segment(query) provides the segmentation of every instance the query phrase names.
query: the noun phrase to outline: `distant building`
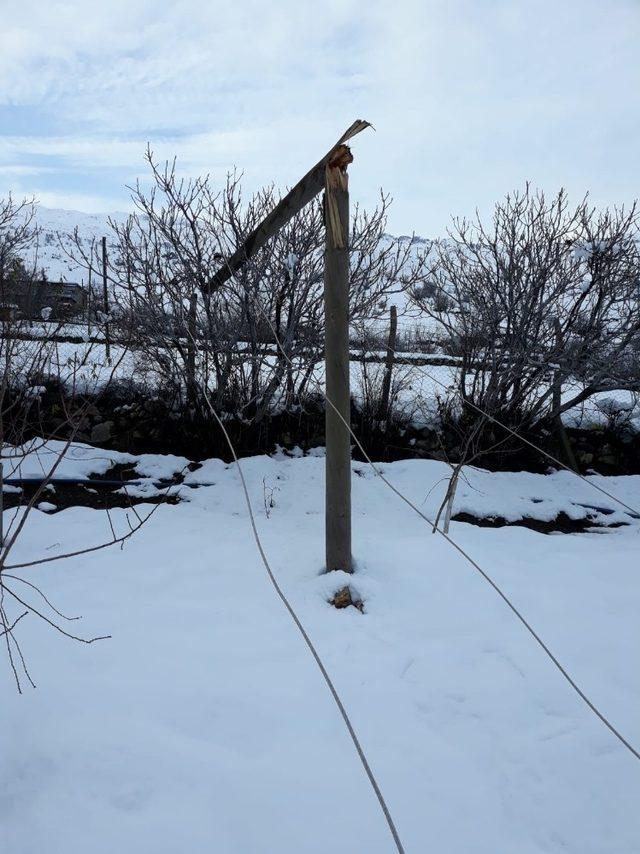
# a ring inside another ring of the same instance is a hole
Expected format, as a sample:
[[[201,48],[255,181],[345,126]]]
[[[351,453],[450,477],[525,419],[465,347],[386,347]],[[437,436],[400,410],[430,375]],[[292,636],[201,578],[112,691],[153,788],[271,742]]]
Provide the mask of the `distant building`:
[[[0,307],[11,308],[15,316],[35,320],[42,319],[43,309],[50,308],[49,318],[53,320],[63,320],[85,315],[87,308],[88,290],[80,284],[62,281],[54,282],[43,279],[37,280],[19,279],[15,281],[5,281],[0,294]]]

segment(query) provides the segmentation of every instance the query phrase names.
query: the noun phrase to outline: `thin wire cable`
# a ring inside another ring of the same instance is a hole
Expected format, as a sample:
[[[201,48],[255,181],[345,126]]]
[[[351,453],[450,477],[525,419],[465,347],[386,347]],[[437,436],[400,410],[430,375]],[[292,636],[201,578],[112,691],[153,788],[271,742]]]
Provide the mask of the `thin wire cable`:
[[[461,555],[471,564],[498,594],[539,645],[577,694],[610,731],[631,753],[636,759],[640,760],[640,752],[634,748],[585,694],[526,619],[502,590],[471,556],[447,534],[439,528],[409,499],[390,482],[374,464],[347,420],[326,394],[319,381],[314,378],[315,383],[322,393],[327,404],[329,404],[348,430],[366,461],[377,476],[405,503],[436,531]],[[264,311],[262,311],[273,332],[279,348],[291,366],[294,364],[284,350],[276,331]]]
[[[336,704],[358,754],[360,760],[382,810],[395,844],[398,854],[406,854],[392,817],[381,790],[358,738],[350,719],[330,676],[321,659],[311,639],[280,586],[271,568],[259,535],[246,482],[241,464],[228,432],[212,404],[206,391],[203,386],[203,393],[209,409],[223,433],[239,473],[254,539],[271,583],[303,638],[319,669]]]

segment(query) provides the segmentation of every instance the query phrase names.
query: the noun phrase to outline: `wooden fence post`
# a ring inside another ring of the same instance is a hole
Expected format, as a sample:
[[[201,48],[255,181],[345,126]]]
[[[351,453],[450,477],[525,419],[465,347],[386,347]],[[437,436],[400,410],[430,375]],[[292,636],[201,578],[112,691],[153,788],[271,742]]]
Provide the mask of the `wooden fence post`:
[[[92,269],[93,268],[89,267],[88,278],[87,301],[87,319],[88,335],[90,339],[92,332],[91,318],[92,302]]]
[[[325,303],[326,423],[326,505],[325,511],[326,555],[326,571],[341,570],[351,573],[351,446],[349,428],[350,421],[349,338],[349,210],[348,180],[346,169],[347,161],[328,163],[326,170],[324,208],[326,232],[325,249],[324,298]]]
[[[107,283],[107,258],[106,237],[102,236],[102,267],[103,289],[104,312],[107,318],[109,314],[109,307]],[[110,329],[108,319],[106,319],[104,326],[106,353],[107,364],[111,366],[110,341]]]
[[[390,397],[392,374],[395,354],[397,331],[397,309],[395,305],[390,306],[390,322],[389,335],[386,355],[380,406],[380,410],[378,420],[385,423],[385,429],[388,429],[390,416]]]
[[[191,295],[189,302],[189,308],[187,326],[187,382],[188,386],[187,391],[187,396],[188,400],[191,405],[195,404],[196,394],[196,342],[197,320],[197,291]]]
[[[4,483],[3,468],[3,464],[0,460],[0,555],[2,550],[4,538],[3,521],[3,511],[4,507],[3,502],[3,493]]]
[[[557,414],[554,419],[560,442],[560,454],[563,455],[569,467],[575,471],[579,470],[569,439],[560,414]],[[561,406],[562,386],[562,376],[561,371],[556,369],[553,374],[552,387],[552,408],[554,412],[558,413]],[[558,354],[562,351],[562,338],[561,325],[557,316],[554,320],[554,330],[556,341],[556,347]]]

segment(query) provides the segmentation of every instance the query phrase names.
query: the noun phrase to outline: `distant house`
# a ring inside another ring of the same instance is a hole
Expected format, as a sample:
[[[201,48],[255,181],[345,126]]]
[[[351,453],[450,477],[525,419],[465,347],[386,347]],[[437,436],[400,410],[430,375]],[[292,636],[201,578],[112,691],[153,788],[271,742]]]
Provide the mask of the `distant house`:
[[[51,309],[49,316],[51,320],[63,320],[81,316],[86,313],[87,305],[87,289],[80,284],[62,281],[54,282],[44,279],[19,279],[15,281],[8,281],[4,283],[0,297],[0,305],[15,307],[17,316],[29,319],[41,319],[43,310],[47,308]]]

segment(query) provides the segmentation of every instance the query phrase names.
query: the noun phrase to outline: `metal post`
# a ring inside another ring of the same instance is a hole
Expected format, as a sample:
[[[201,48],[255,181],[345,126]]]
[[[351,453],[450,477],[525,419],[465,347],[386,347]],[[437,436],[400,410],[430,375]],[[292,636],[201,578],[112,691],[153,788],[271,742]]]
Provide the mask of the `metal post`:
[[[349,428],[350,420],[349,344],[349,208],[348,179],[346,171],[347,162],[333,162],[327,165],[324,204],[326,232],[324,288],[325,313],[326,411],[326,571],[341,570],[351,573],[351,448]]]
[[[104,312],[107,318],[109,314],[109,306],[107,284],[107,258],[106,237],[102,236],[102,267],[103,289]],[[111,365],[110,342],[110,329],[108,320],[105,320],[104,329],[107,365]]]

